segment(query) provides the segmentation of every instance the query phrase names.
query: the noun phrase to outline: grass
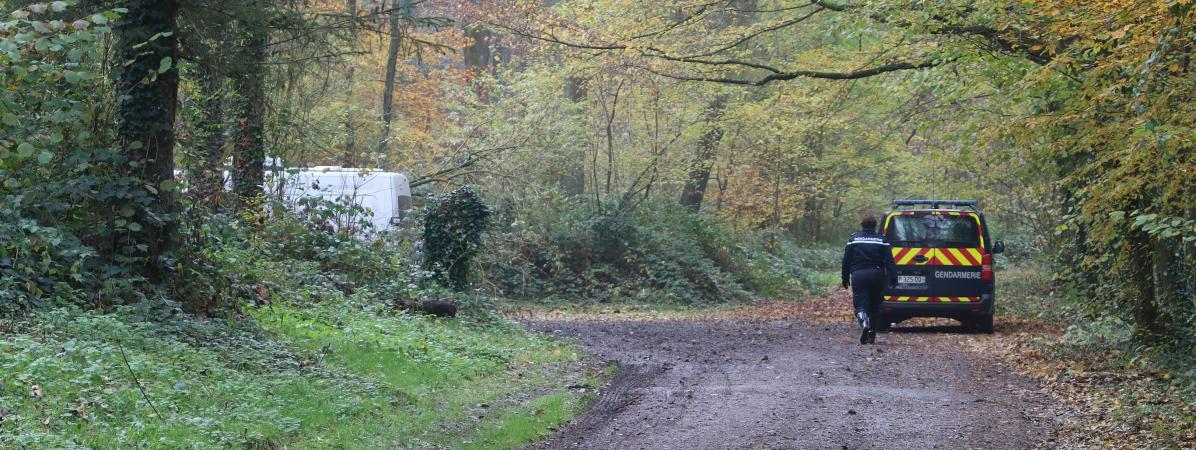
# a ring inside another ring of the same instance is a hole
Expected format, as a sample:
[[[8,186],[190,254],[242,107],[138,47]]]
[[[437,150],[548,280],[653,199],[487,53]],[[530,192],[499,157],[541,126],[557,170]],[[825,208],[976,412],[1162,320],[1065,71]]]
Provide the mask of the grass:
[[[602,374],[578,374],[576,346],[505,323],[435,319],[368,311],[352,306],[274,306],[251,310],[249,319],[228,321],[178,316],[170,320],[144,321],[131,308],[109,314],[65,308],[37,313],[25,321],[4,326],[0,347],[0,448],[417,448],[458,447],[470,441],[475,448],[518,448],[573,417],[585,404],[584,395],[566,388]]]
[[[555,429],[572,418],[578,407],[578,402],[567,393],[555,393],[537,398],[524,411],[515,411],[502,416],[499,423],[486,428],[469,441],[463,443],[464,448],[474,449],[517,448],[546,436],[548,432]]]

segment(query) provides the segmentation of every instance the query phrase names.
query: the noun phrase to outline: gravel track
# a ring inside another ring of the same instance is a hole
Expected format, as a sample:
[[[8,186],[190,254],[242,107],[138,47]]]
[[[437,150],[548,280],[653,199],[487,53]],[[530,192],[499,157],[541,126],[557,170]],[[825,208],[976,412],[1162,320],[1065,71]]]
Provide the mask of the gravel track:
[[[1002,371],[996,364],[962,350],[963,333],[955,327],[899,329],[879,335],[877,345],[859,346],[857,333],[851,325],[817,326],[796,321],[704,320],[660,320],[638,321],[573,320],[530,322],[528,327],[563,337],[578,337],[587,351],[601,360],[617,362],[620,369],[586,414],[534,448],[631,449],[708,449],[737,448],[799,449],[902,449],[1031,448],[1053,428],[1052,420],[1039,414],[1045,401],[1032,383]]]

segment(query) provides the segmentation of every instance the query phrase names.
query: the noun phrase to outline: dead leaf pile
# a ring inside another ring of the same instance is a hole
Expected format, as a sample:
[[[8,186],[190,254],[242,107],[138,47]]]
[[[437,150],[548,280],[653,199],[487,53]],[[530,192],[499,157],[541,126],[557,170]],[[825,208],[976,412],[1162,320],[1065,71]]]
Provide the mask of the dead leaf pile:
[[[804,301],[771,301],[732,309],[718,316],[722,318],[749,320],[797,320],[816,325],[825,325],[851,323],[855,322],[850,292],[844,291],[835,291],[829,295],[816,299]]]

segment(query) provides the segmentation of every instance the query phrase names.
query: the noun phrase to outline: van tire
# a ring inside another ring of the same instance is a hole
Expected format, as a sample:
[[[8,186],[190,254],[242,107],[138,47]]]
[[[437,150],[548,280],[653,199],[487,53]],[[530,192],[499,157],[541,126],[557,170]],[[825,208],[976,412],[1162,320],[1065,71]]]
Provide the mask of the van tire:
[[[973,321],[964,322],[965,328],[973,332],[987,334],[993,334],[995,329],[994,325],[993,316],[991,313]]]
[[[892,319],[883,315],[884,314],[878,314],[878,316],[875,320],[877,321],[876,326],[876,331],[890,331],[892,327]]]

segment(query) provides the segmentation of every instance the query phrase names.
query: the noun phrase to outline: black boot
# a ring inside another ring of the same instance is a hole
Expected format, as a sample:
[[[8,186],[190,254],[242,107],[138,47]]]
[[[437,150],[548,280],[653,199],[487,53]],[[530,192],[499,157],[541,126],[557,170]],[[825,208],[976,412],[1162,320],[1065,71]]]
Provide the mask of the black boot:
[[[864,312],[858,312],[857,315],[861,328],[860,344],[866,344],[870,342],[870,340],[874,340],[874,335],[871,331],[869,316]]]

